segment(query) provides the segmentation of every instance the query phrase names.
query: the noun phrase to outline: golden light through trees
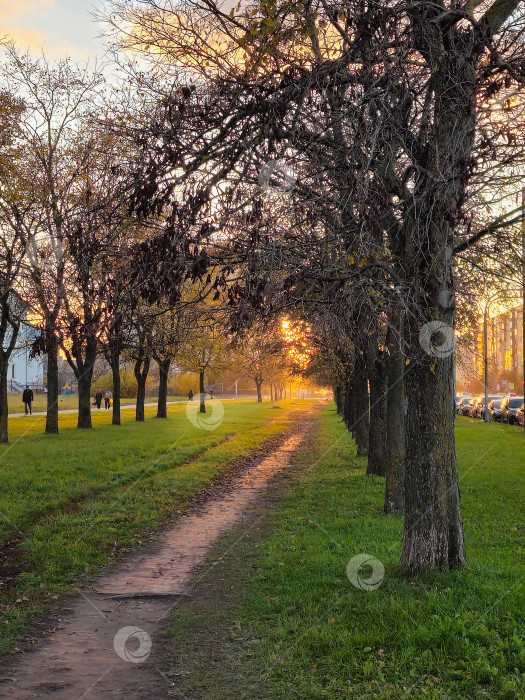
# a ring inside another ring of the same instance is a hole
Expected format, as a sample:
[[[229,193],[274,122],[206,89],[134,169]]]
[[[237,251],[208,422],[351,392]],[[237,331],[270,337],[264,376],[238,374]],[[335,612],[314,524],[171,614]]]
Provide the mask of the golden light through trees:
[[[293,321],[288,318],[283,318],[281,322],[281,333],[286,346],[286,353],[289,360],[301,370],[306,370],[311,362],[314,350],[311,344],[311,329],[309,325],[301,321]]]

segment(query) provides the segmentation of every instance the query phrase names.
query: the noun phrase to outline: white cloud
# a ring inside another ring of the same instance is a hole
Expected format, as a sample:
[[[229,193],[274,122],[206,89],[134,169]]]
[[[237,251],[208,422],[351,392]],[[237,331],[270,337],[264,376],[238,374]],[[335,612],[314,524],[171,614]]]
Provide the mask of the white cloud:
[[[76,59],[88,59],[92,54],[87,47],[76,45],[63,36],[53,28],[42,26],[40,21],[36,27],[34,21],[36,12],[56,7],[56,0],[0,0],[0,38],[12,39],[22,51],[27,49],[38,53],[43,49],[48,56],[70,56]]]
[[[40,8],[53,6],[55,4],[55,0],[0,0],[0,19],[4,21],[16,15],[20,16],[28,13]]]

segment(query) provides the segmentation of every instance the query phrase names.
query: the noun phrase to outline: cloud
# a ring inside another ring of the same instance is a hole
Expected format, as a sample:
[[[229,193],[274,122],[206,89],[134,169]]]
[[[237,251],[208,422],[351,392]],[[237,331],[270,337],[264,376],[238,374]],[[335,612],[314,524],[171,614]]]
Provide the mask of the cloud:
[[[0,0],[0,19],[4,21],[16,15],[20,16],[32,12],[36,9],[53,6],[55,4],[55,0],[23,0],[23,3],[19,0]]]
[[[43,49],[47,55],[56,57],[69,56],[75,59],[82,60],[88,59],[92,54],[87,47],[75,44],[70,41],[54,29],[44,26],[39,22],[35,27],[35,13],[45,11],[56,6],[56,0],[0,0],[0,38],[11,39],[23,51],[27,50],[38,53]]]

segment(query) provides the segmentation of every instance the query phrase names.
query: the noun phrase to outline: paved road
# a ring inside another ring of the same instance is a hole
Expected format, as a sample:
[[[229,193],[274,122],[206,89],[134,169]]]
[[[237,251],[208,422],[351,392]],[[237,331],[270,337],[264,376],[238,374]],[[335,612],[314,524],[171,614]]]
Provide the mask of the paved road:
[[[78,413],[78,409],[65,409],[63,410],[59,410],[59,415],[66,414],[74,414]],[[128,404],[126,405],[121,405],[121,410],[129,409],[133,409],[136,407],[135,404]],[[23,417],[27,414],[23,413],[16,413],[14,414],[9,414],[9,418],[19,417]],[[30,415],[35,416],[45,416],[47,412],[43,411],[38,412],[34,412]],[[179,399],[181,400],[167,402],[168,405],[178,403],[184,403],[186,399]],[[95,407],[91,407],[92,412],[102,411],[103,412],[107,410],[111,411],[111,409],[98,409]],[[152,406],[157,406],[157,401],[152,403],[145,403],[145,407]]]

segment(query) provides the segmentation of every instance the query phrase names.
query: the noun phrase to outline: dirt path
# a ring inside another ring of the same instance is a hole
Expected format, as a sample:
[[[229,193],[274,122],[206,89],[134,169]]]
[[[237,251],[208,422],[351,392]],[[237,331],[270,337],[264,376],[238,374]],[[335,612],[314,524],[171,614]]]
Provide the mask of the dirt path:
[[[71,700],[124,697],[134,699],[168,698],[171,684],[156,663],[162,630],[168,626],[170,611],[183,596],[187,596],[200,579],[212,570],[213,562],[196,574],[195,567],[203,562],[219,537],[241,519],[246,508],[261,495],[270,479],[281,470],[289,466],[293,454],[307,434],[309,410],[302,414],[295,430],[272,453],[229,481],[227,491],[216,494],[181,518],[173,527],[161,533],[155,545],[124,560],[113,573],[102,576],[91,589],[81,593],[71,601],[42,639],[37,641],[34,651],[24,652],[0,667],[0,698],[23,700],[30,698],[57,698]]]

